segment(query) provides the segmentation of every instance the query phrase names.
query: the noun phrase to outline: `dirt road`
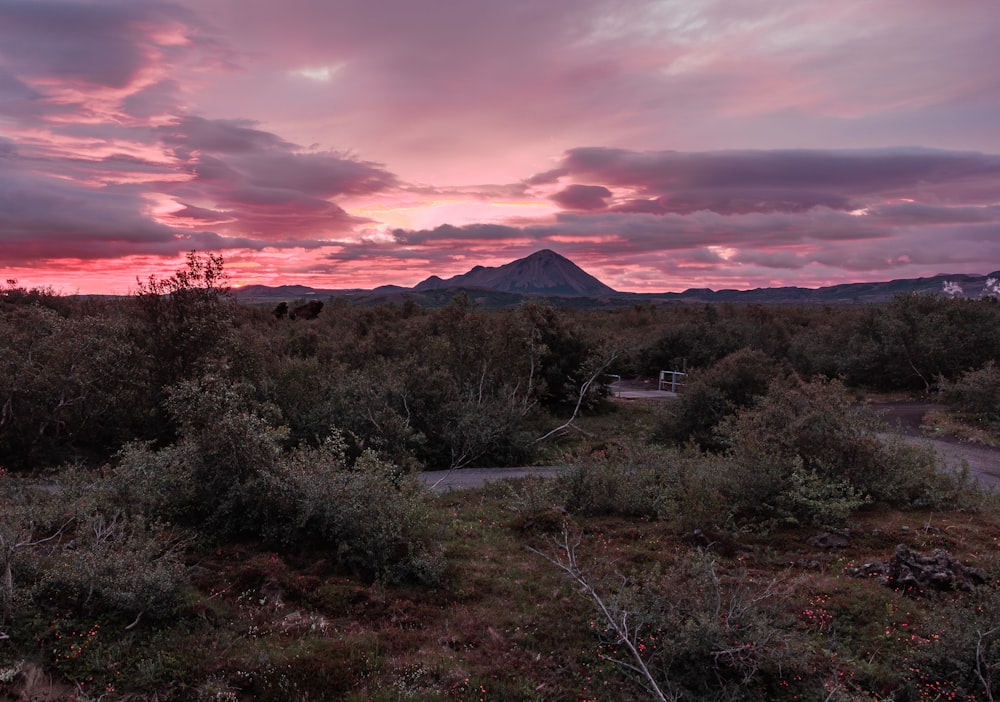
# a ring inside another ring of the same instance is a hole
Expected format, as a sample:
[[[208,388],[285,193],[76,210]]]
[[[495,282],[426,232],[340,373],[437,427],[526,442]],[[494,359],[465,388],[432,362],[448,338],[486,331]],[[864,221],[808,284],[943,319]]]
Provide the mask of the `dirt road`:
[[[959,470],[965,462],[973,476],[985,487],[1000,489],[1000,450],[950,438],[931,438],[921,434],[920,427],[924,416],[930,411],[944,409],[941,404],[902,401],[897,402],[872,403],[871,407],[882,414],[893,433],[899,435],[908,443],[920,444],[932,447],[943,463],[950,469]]]
[[[995,490],[1000,489],[1000,450],[968,443],[933,439],[909,434],[902,434],[904,442],[928,446],[934,449],[940,461],[948,468],[954,470],[961,470],[964,461],[968,467],[971,474],[981,485]]]
[[[945,466],[958,471],[965,462],[973,476],[985,487],[1000,489],[1000,450],[952,440],[931,439],[921,435],[919,430],[921,418],[929,411],[940,406],[926,403],[898,402],[873,405],[874,409],[882,411],[894,434],[901,436],[905,442],[927,445],[933,448]],[[448,471],[430,471],[419,474],[421,482],[436,491],[481,487],[487,483],[509,478],[523,477],[529,475],[552,476],[566,470],[568,466],[546,466],[542,467],[500,468],[470,468]]]

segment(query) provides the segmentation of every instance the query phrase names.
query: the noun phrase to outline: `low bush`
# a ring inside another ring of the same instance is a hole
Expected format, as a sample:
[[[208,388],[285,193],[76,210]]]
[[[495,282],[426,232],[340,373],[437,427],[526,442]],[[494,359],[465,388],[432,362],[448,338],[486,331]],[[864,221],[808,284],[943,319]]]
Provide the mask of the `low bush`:
[[[575,465],[573,469],[559,478],[559,490],[566,508],[571,512],[587,515],[613,514],[662,519],[680,519],[694,522],[717,518],[722,507],[715,484],[721,469],[718,457],[701,453],[695,446],[675,448],[636,443],[610,446],[605,450],[591,454]]]
[[[122,512],[108,514],[94,514],[79,523],[72,533],[72,540],[64,547],[40,558],[39,581],[34,585],[35,596],[49,607],[60,607],[80,614],[87,613],[105,618],[115,616],[127,619],[141,618],[152,620],[166,620],[175,613],[188,582],[186,570],[181,557],[182,544],[140,517],[128,518]]]
[[[938,384],[941,397],[953,410],[969,415],[973,421],[984,422],[1000,422],[1000,369],[994,361],[989,361],[979,369],[968,371],[953,382],[941,377]]]
[[[756,404],[741,410],[720,423],[716,440],[726,449],[718,454],[703,451],[693,444],[682,447],[659,447],[638,442],[614,444],[581,460],[559,483],[564,506],[571,512],[587,515],[612,514],[672,520],[693,527],[766,528],[780,524],[843,529],[854,512],[869,503],[905,509],[932,508],[970,509],[979,503],[979,493],[967,473],[944,470],[932,450],[882,435],[880,418],[853,400],[838,381],[818,380],[810,382],[794,379],[774,381]]]
[[[336,435],[317,448],[304,448],[291,452],[274,470],[260,476],[254,487],[259,496],[255,513],[261,536],[269,543],[288,548],[310,547],[326,550],[339,567],[390,583],[413,581],[436,584],[443,574],[443,560],[432,551],[430,538],[427,496],[414,477],[381,460],[372,451],[365,451],[352,465],[346,461],[344,442]]]
[[[702,449],[719,450],[724,447],[717,433],[717,428],[722,420],[753,404],[766,393],[771,380],[780,374],[780,365],[766,353],[753,349],[742,349],[726,356],[706,369],[692,372],[679,400],[666,406],[656,438],[673,442],[695,441]]]
[[[721,486],[731,505],[733,520],[739,525],[785,522],[825,527],[842,526],[850,512],[868,501],[901,508],[957,506],[973,489],[966,476],[942,472],[932,451],[880,438],[881,421],[872,412],[852,400],[840,382],[822,379],[810,382],[795,379],[772,382],[767,395],[754,407],[742,411],[722,423],[719,434],[728,447],[725,456],[731,467]]]
[[[808,659],[808,641],[792,630],[794,624],[779,602],[791,593],[791,585],[780,586],[774,581],[759,581],[745,571],[721,575],[715,561],[703,552],[680,554],[676,563],[661,563],[638,574],[596,573],[578,560],[577,546],[567,530],[549,552],[535,551],[568,574],[592,602],[597,620],[594,629],[600,639],[600,659],[616,666],[648,692],[651,699],[671,700],[692,699],[704,700],[777,699],[779,694],[797,700],[787,681],[816,677]]]

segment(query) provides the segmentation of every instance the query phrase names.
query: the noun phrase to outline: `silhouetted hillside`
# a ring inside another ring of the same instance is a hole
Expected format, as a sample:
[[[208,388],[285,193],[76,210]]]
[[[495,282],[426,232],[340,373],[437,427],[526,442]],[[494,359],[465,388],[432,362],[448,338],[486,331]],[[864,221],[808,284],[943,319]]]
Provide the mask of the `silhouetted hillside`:
[[[410,300],[424,307],[439,307],[450,303],[454,296],[464,292],[472,303],[485,308],[502,308],[519,305],[525,297],[545,299],[555,306],[585,308],[619,307],[639,303],[675,302],[708,303],[716,302],[790,304],[850,304],[883,302],[900,293],[947,294],[978,298],[985,294],[988,278],[1000,279],[1000,271],[986,275],[946,274],[931,277],[866,283],[851,283],[812,289],[792,286],[746,290],[697,288],[682,292],[646,293],[617,292],[580,268],[570,260],[550,250],[543,250],[498,267],[476,266],[466,273],[445,279],[433,274],[412,288],[388,284],[371,290],[318,289],[299,285],[272,287],[257,285],[234,289],[234,293],[241,302],[261,304],[296,299],[342,297],[361,304],[377,304]],[[951,284],[951,293],[945,291],[945,283]]]
[[[616,294],[614,290],[580,268],[570,260],[550,250],[541,250],[526,257],[498,267],[476,266],[467,273],[443,280],[437,276],[431,276],[414,287],[415,292],[446,288],[483,288],[505,292],[593,296]]]

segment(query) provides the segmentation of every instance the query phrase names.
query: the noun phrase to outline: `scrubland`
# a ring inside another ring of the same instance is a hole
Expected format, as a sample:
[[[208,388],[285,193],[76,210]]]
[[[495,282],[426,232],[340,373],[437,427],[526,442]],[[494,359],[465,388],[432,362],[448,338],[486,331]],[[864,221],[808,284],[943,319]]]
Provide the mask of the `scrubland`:
[[[439,310],[404,304],[365,308],[329,301],[315,321],[276,319],[267,309],[237,306],[227,294],[222,259],[192,255],[187,269],[166,280],[149,280],[129,299],[77,300],[9,285],[0,297],[0,699],[158,700],[493,699],[887,700],[992,699],[1000,690],[1000,533],[996,498],[930,452],[883,437],[884,424],[864,403],[871,392],[931,398],[941,406],[935,422],[995,441],[1000,413],[1000,304],[909,295],[883,305],[845,307],[671,306],[609,311],[556,310],[532,301],[510,310],[482,312],[461,295]],[[419,470],[534,463],[571,465],[559,478],[509,481],[474,490],[431,494],[414,477]],[[689,373],[683,396],[670,404],[618,403],[606,391],[609,374],[635,378],[684,367]],[[918,585],[891,572],[899,544],[928,559],[936,551],[961,565]]]

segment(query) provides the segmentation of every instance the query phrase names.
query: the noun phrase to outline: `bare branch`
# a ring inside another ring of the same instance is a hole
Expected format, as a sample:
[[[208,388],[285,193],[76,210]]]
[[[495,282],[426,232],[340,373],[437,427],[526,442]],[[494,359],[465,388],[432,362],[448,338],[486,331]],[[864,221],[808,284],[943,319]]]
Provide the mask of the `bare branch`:
[[[71,517],[53,534],[44,538],[32,541],[19,542],[14,544],[14,548],[24,548],[36,546],[54,539],[60,536],[67,526],[74,521],[75,517]]]
[[[144,613],[144,610],[140,611],[133,622],[125,627],[125,630],[130,630],[137,626],[141,618]]]
[[[992,677],[989,666],[984,659],[983,648],[983,639],[993,635],[1000,631],[1000,628],[994,628],[986,632],[981,632],[977,631],[978,637],[976,645],[976,665],[975,670],[976,674],[983,686],[989,702],[993,702],[994,698],[992,691]]]
[[[580,534],[571,544],[568,527],[563,527],[562,542],[556,542],[556,547],[565,554],[565,561],[561,558],[552,556],[529,546],[528,550],[542,557],[566,573],[581,587],[583,591],[594,603],[607,624],[616,635],[618,643],[625,646],[634,661],[634,665],[612,659],[608,659],[640,674],[644,680],[645,685],[658,701],[667,702],[668,698],[661,689],[643,659],[636,645],[638,628],[633,629],[629,622],[629,612],[624,610],[615,615],[609,608],[595,589],[586,578],[577,561],[576,551],[581,539]],[[668,699],[676,700],[676,695]]]
[[[618,352],[615,351],[591,374],[585,382],[581,384],[576,404],[570,418],[564,423],[541,436],[535,439],[532,443],[538,443],[554,435],[567,429],[572,428],[587,434],[573,424],[577,417],[583,402],[586,396],[594,382],[603,375],[605,370],[611,365],[618,356]]]

